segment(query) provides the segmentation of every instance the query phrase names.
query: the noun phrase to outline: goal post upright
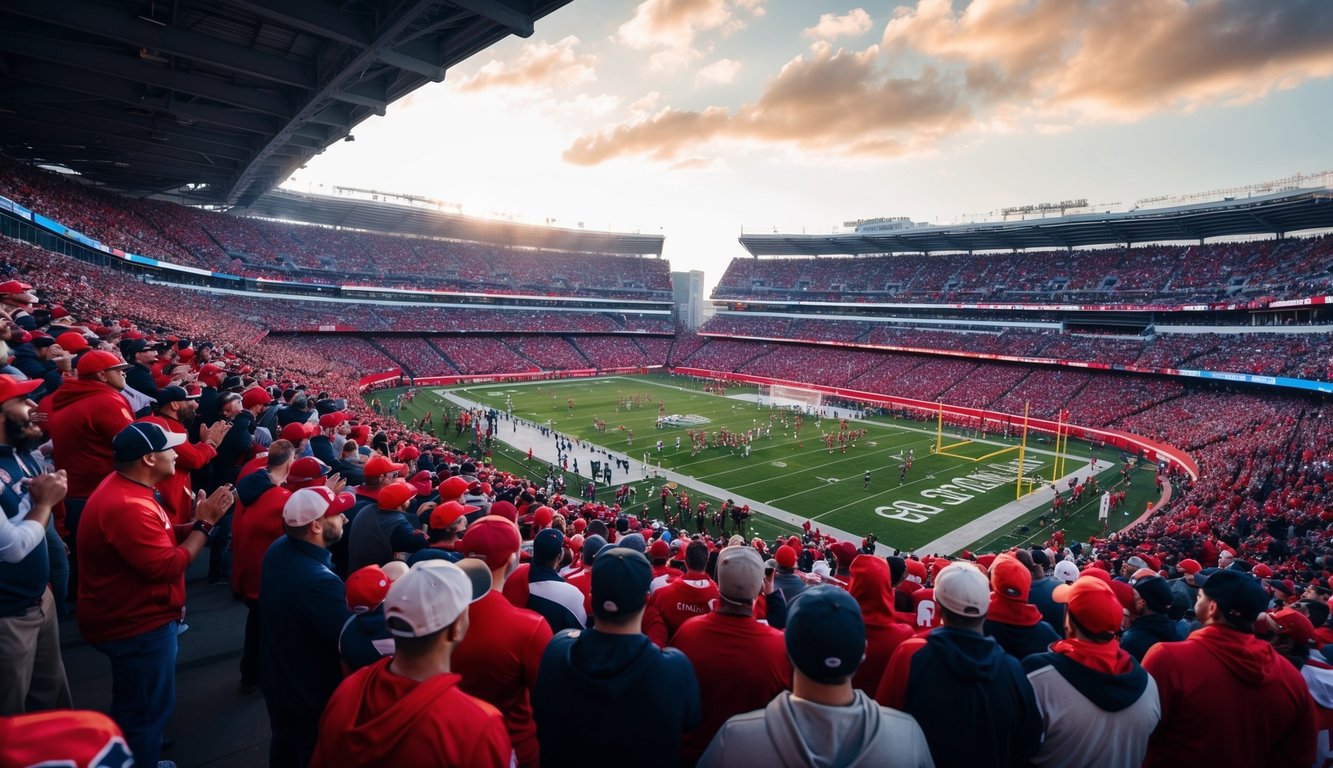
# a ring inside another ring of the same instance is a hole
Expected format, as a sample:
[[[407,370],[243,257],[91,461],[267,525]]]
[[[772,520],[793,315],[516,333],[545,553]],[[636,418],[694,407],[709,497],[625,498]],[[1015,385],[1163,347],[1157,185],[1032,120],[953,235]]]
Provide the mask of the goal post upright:
[[[1022,498],[1025,461],[1025,456],[1028,431],[1028,417],[1030,402],[1025,402],[1023,429],[1019,449],[1019,456],[1016,483],[1016,501]]]
[[[942,451],[942,435],[943,413],[943,407],[942,402],[937,402],[938,409],[937,428],[937,439],[935,452],[938,454]]]

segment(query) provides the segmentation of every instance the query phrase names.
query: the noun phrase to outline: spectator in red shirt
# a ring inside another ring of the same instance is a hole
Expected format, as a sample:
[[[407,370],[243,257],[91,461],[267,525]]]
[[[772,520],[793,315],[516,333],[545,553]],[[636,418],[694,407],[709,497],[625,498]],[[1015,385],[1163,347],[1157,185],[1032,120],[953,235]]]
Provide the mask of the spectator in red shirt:
[[[95,350],[84,354],[76,366],[78,378],[65,382],[54,394],[43,401],[40,410],[49,413],[48,428],[53,445],[52,458],[56,469],[64,469],[68,476],[68,493],[65,499],[65,525],[69,533],[72,567],[70,581],[71,592],[77,587],[77,533],[84,505],[94,490],[116,467],[111,447],[112,439],[134,419],[129,403],[121,393],[125,386],[125,373],[129,365],[110,352]]]
[[[753,618],[754,604],[762,590],[772,591],[772,575],[766,577],[764,562],[752,546],[729,546],[720,552],[717,561],[717,607],[709,614],[689,619],[674,634],[670,645],[682,651],[693,665],[699,682],[702,710],[699,727],[684,734],[680,746],[682,760],[687,764],[697,761],[723,723],[734,715],[762,708],[779,693],[791,687],[792,671],[781,632]]]
[[[1162,718],[1150,739],[1144,766],[1152,768],[1213,761],[1219,755],[1236,765],[1310,766],[1315,760],[1316,711],[1302,675],[1270,645],[1253,636],[1253,626],[1269,600],[1259,582],[1243,571],[1221,570],[1207,577],[1195,605],[1195,617],[1203,626],[1184,641],[1154,644],[1144,656],[1143,667],[1153,676],[1159,688]]]
[[[177,457],[176,472],[158,487],[162,503],[174,524],[188,523],[193,517],[193,498],[191,473],[203,469],[217,454],[216,448],[230,429],[231,424],[222,420],[200,430],[200,443],[188,442],[187,425],[193,424],[196,415],[198,395],[191,395],[181,386],[168,386],[159,390],[154,414],[143,417],[140,421],[154,423],[169,432],[187,435],[187,440],[176,448]]]
[[[185,441],[184,435],[164,432],[157,424],[137,423],[126,426],[112,441],[115,472],[105,478],[88,499],[78,536],[80,569],[78,624],[85,640],[110,659],[113,677],[111,714],[123,731],[137,762],[156,766],[165,727],[174,707],[177,637],[185,603],[185,570],[204,547],[211,529],[232,504],[231,487],[222,487],[196,503],[194,525],[173,526],[155,496],[155,486],[175,472],[175,447]]]
[[[453,653],[453,667],[462,677],[460,685],[463,691],[491,704],[501,711],[520,766],[536,768],[539,756],[535,722],[532,718],[531,691],[536,682],[542,655],[552,636],[550,626],[542,616],[532,611],[515,607],[503,596],[501,589],[508,575],[517,564],[521,538],[516,524],[504,517],[484,516],[468,528],[460,548],[468,558],[485,562],[491,573],[492,588],[469,607],[470,629]]]
[[[710,613],[716,605],[719,595],[717,586],[705,571],[709,554],[707,545],[701,541],[693,541],[686,547],[686,573],[680,578],[653,592],[649,604],[659,612],[666,625],[669,640],[689,618]]]
[[[395,639],[395,654],[354,673],[340,684],[322,715],[312,766],[350,766],[421,765],[490,768],[510,767],[513,753],[503,718],[495,707],[462,691],[460,676],[452,671],[452,656],[470,628],[469,606],[490,593],[490,575],[486,564],[472,559],[455,564],[433,559],[418,564],[391,585],[384,609],[386,622]]]

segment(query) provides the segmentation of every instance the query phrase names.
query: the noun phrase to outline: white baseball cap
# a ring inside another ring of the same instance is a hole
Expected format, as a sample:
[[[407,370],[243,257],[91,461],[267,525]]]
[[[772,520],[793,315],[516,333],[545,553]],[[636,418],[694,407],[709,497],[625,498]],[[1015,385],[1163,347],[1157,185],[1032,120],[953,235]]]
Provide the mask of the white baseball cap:
[[[933,595],[936,602],[953,613],[963,616],[977,617],[986,615],[990,601],[990,589],[987,577],[980,569],[970,563],[962,562],[954,562],[942,569],[935,578]]]
[[[492,587],[490,569],[481,560],[465,559],[456,564],[437,559],[422,561],[411,567],[407,574],[392,583],[384,604],[385,620],[391,634],[398,637],[421,637],[438,631],[453,624],[471,603],[485,596]]]
[[[355,505],[355,497],[349,493],[335,494],[325,486],[317,486],[298,490],[289,497],[283,508],[283,520],[286,525],[294,528],[307,525],[323,517],[333,517],[341,514]]]
[[[1080,572],[1077,566],[1071,560],[1062,560],[1054,567],[1054,577],[1059,580],[1067,584],[1071,584],[1078,579]]]

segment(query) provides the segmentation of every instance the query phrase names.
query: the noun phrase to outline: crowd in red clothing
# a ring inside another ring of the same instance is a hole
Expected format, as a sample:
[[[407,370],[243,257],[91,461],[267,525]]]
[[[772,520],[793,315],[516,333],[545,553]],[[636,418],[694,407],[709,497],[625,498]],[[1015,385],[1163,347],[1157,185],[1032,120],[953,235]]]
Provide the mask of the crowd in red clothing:
[[[1328,538],[1333,522],[1333,430],[1320,403],[1307,398],[1201,390],[1152,379],[827,348],[676,338],[683,363],[828,383],[875,381],[887,393],[962,394],[968,381],[997,407],[1038,400],[1083,418],[1112,420],[1195,451],[1204,472],[1145,524],[1102,540],[1048,543],[1031,551],[962,555],[963,565],[926,555],[873,555],[874,541],[840,542],[809,526],[772,541],[689,535],[641,508],[563,498],[360,406],[355,377],[381,348],[417,362],[422,347],[349,338],[274,337],[208,297],[181,303],[175,290],[17,245],[5,253],[4,277],[30,281],[48,313],[39,326],[24,289],[5,295],[7,344],[50,348],[47,338],[88,345],[42,405],[76,552],[78,624],[126,685],[113,694],[113,715],[140,759],[155,761],[174,683],[175,624],[185,603],[183,568],[231,525],[255,630],[258,679],[271,715],[273,765],[387,764],[412,759],[474,765],[565,763],[566,714],[594,715],[617,762],[636,744],[649,714],[662,740],[645,764],[741,765],[755,756],[746,725],[823,694],[841,709],[789,736],[838,765],[857,755],[914,755],[913,763],[1052,764],[1069,757],[1044,750],[1074,732],[1105,733],[1116,739],[1078,764],[1181,764],[1205,742],[1249,763],[1279,755],[1292,764],[1312,764],[1332,702],[1321,696],[1333,671],[1318,650],[1328,641]],[[490,370],[497,358],[555,367],[650,352],[631,336],[595,336],[595,344],[533,336],[424,342],[442,362]],[[983,717],[957,702],[997,695],[975,676],[925,678],[928,656],[978,649],[1007,675],[1005,719]],[[1134,725],[1113,717],[1094,692],[1051,685],[1041,670],[1084,669],[1068,678],[1134,675]],[[559,582],[577,591],[593,624],[556,633],[548,613]],[[159,392],[152,421],[133,422],[136,403],[121,393],[135,364]],[[166,511],[152,491],[175,487],[184,472],[205,495]],[[1118,391],[1112,381],[1133,382],[1149,403],[1135,414],[1097,401]],[[1175,632],[1134,661],[1129,640],[1152,621]],[[821,743],[820,733],[868,733],[868,714],[898,724],[883,731],[887,745],[848,736]],[[1050,575],[1068,560],[1081,596],[1060,591]],[[1092,721],[1070,722],[1048,704],[1055,691]],[[16,378],[2,379],[7,413],[28,396]],[[1016,650],[1023,635],[1041,631],[1053,639],[1036,654]],[[1173,596],[1158,620],[1156,578]],[[197,430],[190,402],[210,398]],[[245,451],[229,454],[229,437],[246,433]],[[254,440],[264,422],[273,443]],[[186,463],[188,442],[204,459]],[[839,641],[862,643],[845,657]]]
[[[122,198],[63,178],[59,175],[0,157],[0,194],[87,236],[126,251],[180,265],[243,276],[282,279],[511,294],[594,296],[610,298],[670,299],[669,264],[663,259],[529,250],[479,243],[449,242],[247,218],[197,209],[155,200]]]
[[[1325,237],[1183,246],[1145,246],[1077,251],[1032,251],[1020,253],[921,256],[917,254],[863,257],[736,259],[730,263],[714,295],[726,299],[799,299],[808,301],[867,302],[961,302],[990,301],[1142,304],[1147,303],[1187,304],[1202,301],[1228,301],[1320,295],[1331,286],[1326,271],[1333,248],[1333,238]]]
[[[699,329],[701,333],[718,337],[749,337],[814,343],[847,342],[988,355],[992,354],[1043,358],[1052,360],[1287,376],[1326,381],[1333,373],[1333,336],[1326,333],[1157,333],[1143,338],[1096,334],[1018,329],[995,330],[982,327],[950,331],[862,321],[775,318],[740,314],[718,314]]]

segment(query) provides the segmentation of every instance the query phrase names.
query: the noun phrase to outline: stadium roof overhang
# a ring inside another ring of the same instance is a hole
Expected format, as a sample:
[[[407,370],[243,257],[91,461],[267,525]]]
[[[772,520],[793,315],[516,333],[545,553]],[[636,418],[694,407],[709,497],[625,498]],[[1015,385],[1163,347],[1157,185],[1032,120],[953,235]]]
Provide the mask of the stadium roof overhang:
[[[961,252],[1067,248],[1113,244],[1200,240],[1219,237],[1297,232],[1333,228],[1333,190],[1324,189],[1277,193],[1258,197],[1167,208],[1103,214],[1089,214],[1015,222],[923,227],[876,234],[814,235],[777,234],[741,236],[740,242],[752,256],[795,256],[856,255],[913,252]]]
[[[286,190],[272,190],[247,207],[245,213],[263,217],[397,234],[410,234],[513,246],[590,253],[661,256],[664,240],[663,236],[607,232],[540,226],[470,217],[442,212],[432,208],[344,197],[300,194]]]
[[[21,160],[69,167],[90,181],[129,195],[187,191],[196,201],[230,205],[250,203],[372,115],[384,116],[388,104],[428,82],[442,82],[447,69],[511,34],[530,37],[535,22],[571,0],[250,0],[127,0],[4,0],[0,10],[0,149]]]

